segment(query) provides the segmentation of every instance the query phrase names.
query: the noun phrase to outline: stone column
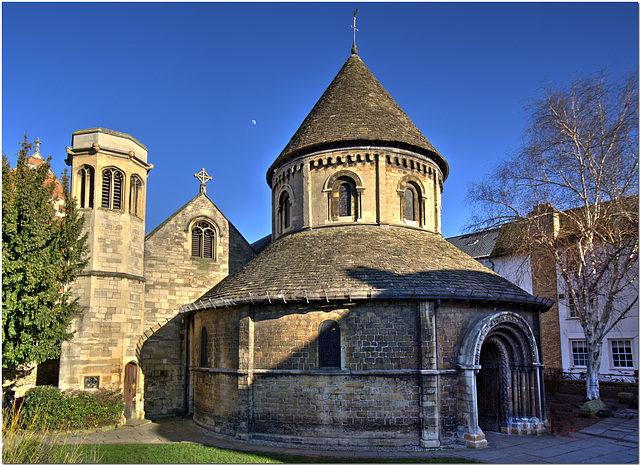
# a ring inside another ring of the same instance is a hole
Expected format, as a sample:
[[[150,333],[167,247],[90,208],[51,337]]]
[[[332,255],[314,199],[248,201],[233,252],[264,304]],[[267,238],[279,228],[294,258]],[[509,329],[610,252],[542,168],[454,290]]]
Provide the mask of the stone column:
[[[238,421],[236,438],[243,440],[247,440],[251,439],[252,426],[253,398],[252,391],[254,359],[254,312],[252,307],[245,307],[240,310],[239,333],[238,390]]]
[[[459,420],[460,424],[459,428],[458,437],[467,447],[474,448],[479,448],[486,447],[487,443],[485,435],[478,423],[477,392],[476,377],[481,367],[473,365],[471,366],[459,366],[460,373],[459,378],[462,388],[461,396],[459,398]]]
[[[434,301],[420,301],[419,305],[421,364],[420,368],[421,394],[420,398],[421,420],[421,436],[420,443],[421,447],[437,447],[441,445],[440,438],[439,392],[438,387],[439,381],[437,355],[436,312]]]

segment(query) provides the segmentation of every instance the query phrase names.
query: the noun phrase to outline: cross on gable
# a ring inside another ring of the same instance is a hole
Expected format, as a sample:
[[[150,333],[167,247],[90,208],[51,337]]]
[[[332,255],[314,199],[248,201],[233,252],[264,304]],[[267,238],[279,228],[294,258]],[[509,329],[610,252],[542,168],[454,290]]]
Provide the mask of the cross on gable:
[[[202,193],[206,193],[206,182],[212,180],[212,177],[206,172],[204,167],[197,173],[193,176],[200,180],[200,192]]]

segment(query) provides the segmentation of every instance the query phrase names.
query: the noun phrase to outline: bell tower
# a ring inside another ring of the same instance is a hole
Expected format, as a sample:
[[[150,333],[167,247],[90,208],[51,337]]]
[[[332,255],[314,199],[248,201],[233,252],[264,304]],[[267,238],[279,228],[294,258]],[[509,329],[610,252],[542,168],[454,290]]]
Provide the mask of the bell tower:
[[[129,379],[138,379],[133,372],[138,369],[135,353],[136,342],[144,327],[143,314],[145,282],[144,277],[144,247],[146,191],[148,173],[154,166],[147,163],[147,148],[130,135],[101,128],[74,131],[66,162],[71,168],[71,189],[79,211],[84,217],[84,229],[88,236],[89,262],[82,274],[73,284],[72,289],[82,310],[72,321],[73,340],[62,345],[59,384],[60,388],[88,389],[103,388],[131,391],[133,386],[124,386],[125,372],[129,373]]]

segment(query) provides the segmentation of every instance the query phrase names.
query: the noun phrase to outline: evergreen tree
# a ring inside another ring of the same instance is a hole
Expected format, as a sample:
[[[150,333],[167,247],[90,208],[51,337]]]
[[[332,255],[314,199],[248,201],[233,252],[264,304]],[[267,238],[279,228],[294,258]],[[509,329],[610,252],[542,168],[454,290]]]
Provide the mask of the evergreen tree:
[[[25,134],[18,156],[16,167],[12,169],[6,156],[3,154],[2,179],[2,263],[3,267],[2,290],[2,367],[15,366],[27,363],[39,363],[59,356],[62,342],[72,337],[68,330],[71,319],[78,309],[76,299],[70,299],[69,286],[86,265],[86,234],[82,235],[83,218],[77,212],[74,199],[70,195],[66,171],[62,178],[64,202],[60,210],[63,216],[56,216],[54,201],[55,178],[50,171],[50,159],[34,168],[27,165],[32,145]]]

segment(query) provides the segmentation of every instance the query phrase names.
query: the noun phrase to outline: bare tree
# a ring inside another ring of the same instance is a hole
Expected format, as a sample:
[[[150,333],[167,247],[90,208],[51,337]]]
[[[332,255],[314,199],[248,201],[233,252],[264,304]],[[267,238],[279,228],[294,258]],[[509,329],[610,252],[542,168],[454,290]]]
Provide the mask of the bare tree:
[[[587,401],[599,398],[599,373],[604,336],[638,304],[638,71],[613,80],[605,70],[596,74],[579,77],[567,85],[546,83],[526,107],[528,123],[521,146],[506,160],[494,166],[483,180],[469,184],[467,198],[475,210],[467,228],[475,230],[509,224],[509,248],[514,252],[547,259],[553,264],[584,331],[587,354]]]

